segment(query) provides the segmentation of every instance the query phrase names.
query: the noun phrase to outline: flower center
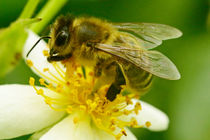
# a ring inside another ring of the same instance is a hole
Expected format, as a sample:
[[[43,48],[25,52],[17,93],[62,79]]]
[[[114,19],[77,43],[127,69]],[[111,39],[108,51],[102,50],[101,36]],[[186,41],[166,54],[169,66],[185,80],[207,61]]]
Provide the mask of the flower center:
[[[84,68],[77,64],[73,61],[66,61],[61,64],[65,66],[66,70],[64,71],[58,63],[52,63],[54,69],[57,73],[52,73],[48,68],[44,68],[43,71],[39,71],[33,64],[31,60],[27,60],[27,64],[40,74],[44,79],[39,79],[40,85],[44,86],[50,90],[45,90],[41,88],[38,89],[35,85],[35,79],[31,77],[29,81],[30,85],[33,86],[36,91],[36,93],[44,98],[46,103],[54,110],[59,111],[65,111],[70,114],[77,112],[82,112],[88,114],[92,119],[95,125],[99,128],[103,130],[116,137],[116,139],[120,139],[123,135],[127,136],[126,131],[123,129],[127,126],[136,127],[143,127],[142,125],[138,125],[137,120],[131,117],[130,119],[126,121],[120,118],[120,117],[129,115],[133,113],[138,114],[141,109],[141,103],[136,103],[132,109],[127,109],[127,105],[132,105],[133,103],[131,99],[137,96],[134,94],[129,94],[125,96],[119,93],[114,101],[110,101],[106,99],[106,93],[110,85],[104,85],[100,87],[97,91],[94,91],[94,87],[96,83],[97,79],[94,75],[93,69],[89,68]],[[79,123],[80,118],[74,117],[74,123]],[[151,126],[150,122],[146,122],[146,126]]]

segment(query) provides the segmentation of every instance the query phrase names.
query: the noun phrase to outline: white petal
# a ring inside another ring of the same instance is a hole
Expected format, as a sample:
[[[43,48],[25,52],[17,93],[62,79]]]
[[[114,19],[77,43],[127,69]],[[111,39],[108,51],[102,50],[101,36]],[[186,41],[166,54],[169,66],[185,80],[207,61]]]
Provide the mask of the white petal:
[[[49,127],[48,127],[34,133],[32,133],[34,134],[30,136],[28,140],[39,140],[40,138],[41,137],[53,127],[53,125]]]
[[[51,129],[43,136],[42,136],[40,140],[116,140],[115,137],[96,127],[89,116],[83,114],[84,116],[82,120],[79,120],[79,122],[75,124],[74,125],[73,121],[76,115],[74,114],[67,117],[59,123],[57,124]],[[136,140],[136,138],[132,133],[130,130],[126,129],[127,135],[128,136],[122,136],[121,140]]]
[[[5,139],[12,138],[32,133],[39,130],[44,128],[58,121],[63,117],[64,113],[62,112],[57,112],[53,110],[47,105],[46,105],[41,96],[37,95],[36,94],[34,90],[31,86],[23,85],[18,85],[12,84],[14,85],[4,85],[0,86],[0,139]]]
[[[27,59],[26,56],[29,51],[32,47],[40,38],[40,37],[31,31],[29,29],[28,33],[28,37],[24,46],[23,53],[23,55],[24,59],[32,61],[35,68],[39,70],[40,72],[49,77],[57,81],[54,77],[47,72],[43,72],[44,67],[45,68],[48,68],[50,71],[52,73],[57,77],[61,79],[62,79],[58,72],[55,69],[52,64],[47,61],[47,57],[45,55],[44,57],[43,51],[45,50],[49,50],[46,43],[42,40],[41,40],[31,52],[28,57]],[[36,70],[32,68],[32,69],[35,73],[49,82],[49,78],[43,77],[43,75],[41,74]],[[57,63],[65,72],[65,68],[59,63],[61,62],[57,62]]]
[[[137,121],[139,125],[142,125],[150,130],[155,131],[159,131],[166,130],[168,128],[169,120],[168,116],[164,113],[158,109],[151,105],[145,102],[137,100],[132,100],[133,104],[134,105],[129,105],[127,109],[135,108],[134,107],[134,106],[136,102],[140,102],[141,106],[142,106],[142,110],[140,110],[138,115],[137,115],[134,113],[131,114],[127,116],[123,116],[122,119],[126,120],[130,120],[132,117],[136,118]],[[145,123],[150,121],[151,125],[150,127],[146,127]]]
[[[95,140],[116,140],[116,138],[114,136],[110,135],[104,131],[99,129],[98,128],[95,134],[99,135],[98,136]],[[137,140],[137,139],[134,135],[129,129],[125,129],[126,131],[127,136],[124,136],[124,134],[121,138],[121,140]]]
[[[90,120],[91,119],[87,118],[83,120],[81,120],[76,124],[74,124],[73,120],[75,116],[73,115],[71,115],[67,117],[59,123],[57,124],[51,129],[43,136],[42,136],[40,140],[94,140],[94,136],[92,132],[92,129],[90,124]]]

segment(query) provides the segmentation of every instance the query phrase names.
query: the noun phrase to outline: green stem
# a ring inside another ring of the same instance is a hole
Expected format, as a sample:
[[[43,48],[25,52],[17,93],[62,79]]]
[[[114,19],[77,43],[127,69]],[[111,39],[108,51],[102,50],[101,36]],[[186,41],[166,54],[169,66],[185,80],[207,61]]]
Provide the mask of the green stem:
[[[210,31],[210,10],[209,10],[207,18],[207,23],[206,23],[208,31]]]
[[[208,4],[208,13],[206,21],[206,26],[208,31],[210,31],[210,0],[207,1],[209,1]]]
[[[37,33],[37,34],[41,32],[44,27],[48,24],[51,19],[52,21],[52,19],[55,15],[64,5],[67,1],[68,0],[49,0],[47,4],[44,7],[37,15],[36,17],[39,18],[43,18],[41,19],[43,20],[38,23],[34,24],[29,28],[32,30],[36,33]]]
[[[24,8],[24,9],[19,18],[23,18],[21,19],[26,18],[30,18],[33,14],[37,6],[40,1],[41,0],[28,0],[28,1],[25,7]]]

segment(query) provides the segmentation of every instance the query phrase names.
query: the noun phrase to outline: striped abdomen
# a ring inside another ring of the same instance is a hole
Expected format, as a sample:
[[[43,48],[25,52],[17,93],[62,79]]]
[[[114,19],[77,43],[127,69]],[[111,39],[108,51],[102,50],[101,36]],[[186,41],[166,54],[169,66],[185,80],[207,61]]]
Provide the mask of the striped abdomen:
[[[121,64],[121,66],[123,70],[124,76],[126,79],[126,85],[134,91],[138,93],[143,94],[149,89],[152,83],[152,74],[148,72],[143,70],[144,69],[139,68],[134,65],[130,64],[125,65],[124,63],[122,66]]]

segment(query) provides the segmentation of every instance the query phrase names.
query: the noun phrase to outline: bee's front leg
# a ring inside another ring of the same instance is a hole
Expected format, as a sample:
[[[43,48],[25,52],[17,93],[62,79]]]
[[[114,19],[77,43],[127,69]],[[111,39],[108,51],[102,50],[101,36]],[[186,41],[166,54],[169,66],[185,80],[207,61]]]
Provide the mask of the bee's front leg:
[[[71,57],[73,55],[71,54],[66,54],[68,55],[63,55],[49,56],[47,57],[47,61],[50,62],[57,61],[61,61]]]

